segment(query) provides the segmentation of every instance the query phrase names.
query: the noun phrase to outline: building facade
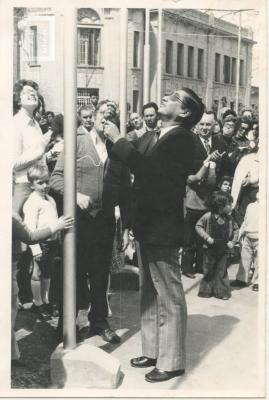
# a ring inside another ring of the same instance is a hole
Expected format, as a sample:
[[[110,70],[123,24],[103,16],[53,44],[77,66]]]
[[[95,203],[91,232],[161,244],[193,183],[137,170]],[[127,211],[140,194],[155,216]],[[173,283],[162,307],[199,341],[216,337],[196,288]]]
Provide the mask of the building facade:
[[[236,92],[236,73],[238,42],[238,27],[228,22],[214,18],[213,14],[207,14],[194,10],[163,9],[162,14],[162,43],[158,44],[158,11],[153,9],[150,12],[150,100],[157,101],[157,56],[160,45],[162,58],[161,91],[162,95],[185,86],[194,90],[205,102],[208,108],[218,110],[223,106],[234,107]],[[14,79],[33,79],[39,83],[41,92],[45,98],[47,109],[63,112],[63,15],[50,9],[26,8],[28,9],[15,9],[14,20]],[[96,96],[100,99],[109,98],[119,102],[120,78],[120,53],[121,49],[120,26],[120,9],[93,9],[86,8],[78,10],[78,32],[77,83],[78,105],[90,102],[91,96]],[[145,17],[145,9],[128,9],[128,55],[127,98],[131,110],[140,112],[143,104],[143,92]],[[239,103],[250,106],[252,52],[253,36],[250,30],[242,28],[241,35],[239,94]]]

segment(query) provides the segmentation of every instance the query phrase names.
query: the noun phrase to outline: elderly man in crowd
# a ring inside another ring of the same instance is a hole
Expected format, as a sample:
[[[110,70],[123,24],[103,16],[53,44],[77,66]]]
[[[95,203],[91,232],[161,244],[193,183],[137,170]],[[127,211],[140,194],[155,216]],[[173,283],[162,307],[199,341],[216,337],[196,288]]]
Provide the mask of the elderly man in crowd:
[[[162,123],[162,128],[159,136],[155,135],[151,136],[151,144],[140,151],[131,143],[120,136],[120,132],[112,122],[106,122],[105,133],[112,143],[109,152],[109,156],[114,159],[121,159],[131,170],[135,176],[133,188],[133,220],[132,225],[135,236],[139,242],[142,261],[141,274],[141,312],[142,356],[131,360],[131,365],[137,368],[155,366],[153,370],[145,375],[145,379],[150,382],[164,381],[184,374],[186,357],[185,345],[187,314],[186,302],[182,285],[178,257],[179,246],[183,246],[183,199],[185,195],[186,180],[191,170],[191,164],[194,157],[194,147],[193,140],[190,130],[200,119],[203,113],[204,107],[197,95],[191,89],[182,89],[169,96],[165,96],[161,103],[159,112]]]
[[[144,133],[143,128],[143,120],[139,114],[137,113],[132,113],[130,116],[130,124],[133,128],[133,130],[129,131],[126,136],[127,140],[132,141],[136,140]]]
[[[82,107],[79,112],[81,123],[77,140],[77,290],[78,298],[77,305],[79,309],[86,309],[91,304],[88,316],[90,324],[90,335],[95,334],[102,336],[104,341],[115,343],[120,342],[120,337],[111,329],[107,320],[108,314],[108,307],[106,295],[113,242],[115,231],[115,206],[120,205],[123,228],[128,227],[129,209],[129,198],[131,183],[128,170],[121,162],[108,160],[104,134],[104,118],[116,121],[116,112],[109,101],[101,101],[94,112],[90,107]],[[64,188],[64,157],[61,153],[50,180],[52,190],[62,196]],[[58,334],[62,336],[62,317],[58,326]],[[88,280],[90,285],[90,292],[88,286]]]

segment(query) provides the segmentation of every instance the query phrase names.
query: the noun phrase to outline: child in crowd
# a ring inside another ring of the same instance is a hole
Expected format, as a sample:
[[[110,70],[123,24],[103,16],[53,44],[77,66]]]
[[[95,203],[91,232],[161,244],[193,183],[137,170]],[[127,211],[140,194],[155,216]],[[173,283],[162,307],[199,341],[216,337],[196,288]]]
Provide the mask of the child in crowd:
[[[71,228],[74,221],[74,219],[69,217],[60,217],[42,229],[31,231],[27,227],[22,221],[18,214],[12,214],[12,287],[11,318],[11,351],[12,365],[17,366],[24,365],[20,361],[20,353],[14,332],[18,306],[18,288],[16,276],[17,276],[17,267],[18,261],[21,255],[21,242],[28,244],[32,244],[42,240],[44,240],[59,231]]]
[[[258,283],[258,247],[259,239],[258,235],[259,227],[259,191],[256,195],[256,202],[250,203],[247,207],[245,216],[239,232],[239,237],[242,241],[241,254],[241,258],[237,275],[235,281],[230,285],[242,287],[249,286],[250,282],[252,283],[252,289],[257,292],[259,288]],[[253,275],[250,281],[250,273],[251,267],[254,271]]]
[[[32,245],[30,247],[32,254],[32,268],[31,287],[34,300],[31,311],[35,312],[45,319],[49,318],[53,311],[52,306],[49,302],[49,293],[52,271],[57,250],[57,234],[53,234],[50,238],[38,244]],[[30,168],[27,173],[28,179],[31,184],[33,191],[23,206],[24,221],[30,230],[40,229],[50,224],[55,222],[58,218],[56,206],[54,199],[48,195],[49,173],[46,166],[37,165]]]
[[[231,193],[232,183],[232,177],[228,176],[223,176],[220,180],[219,187],[221,192],[227,193]]]
[[[209,297],[213,296],[220,299],[227,300],[231,297],[231,293],[227,269],[227,259],[229,251],[233,248],[238,238],[238,228],[231,216],[232,206],[232,198],[230,194],[219,191],[213,194],[210,203],[210,211],[203,215],[196,224],[196,233],[202,238],[204,243],[203,266],[204,276],[200,284],[198,296],[203,297]]]

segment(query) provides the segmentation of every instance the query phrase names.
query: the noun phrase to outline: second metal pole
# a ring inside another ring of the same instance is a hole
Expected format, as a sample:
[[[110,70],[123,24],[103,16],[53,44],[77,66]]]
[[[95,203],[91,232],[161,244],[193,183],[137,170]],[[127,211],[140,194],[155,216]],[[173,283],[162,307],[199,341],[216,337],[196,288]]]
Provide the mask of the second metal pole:
[[[236,82],[236,94],[235,99],[236,97],[235,106],[235,110],[238,115],[239,105],[239,93],[240,75],[240,61],[241,43],[241,12],[239,12],[239,18],[238,37],[238,50],[237,55]]]
[[[75,216],[76,212],[76,141],[77,119],[76,101],[77,83],[77,10],[67,6],[64,10],[64,108],[64,215]],[[64,239],[64,263],[63,286],[64,290],[63,299],[63,328],[64,348],[71,349],[76,346],[76,237],[75,226],[71,230],[66,233]]]
[[[159,9],[158,12],[158,54],[157,73],[157,104],[159,105],[161,101],[162,91],[162,9]]]
[[[120,131],[122,136],[126,136],[127,116],[127,60],[128,38],[128,9],[124,8],[121,8],[120,13],[120,49],[121,47],[120,54]]]

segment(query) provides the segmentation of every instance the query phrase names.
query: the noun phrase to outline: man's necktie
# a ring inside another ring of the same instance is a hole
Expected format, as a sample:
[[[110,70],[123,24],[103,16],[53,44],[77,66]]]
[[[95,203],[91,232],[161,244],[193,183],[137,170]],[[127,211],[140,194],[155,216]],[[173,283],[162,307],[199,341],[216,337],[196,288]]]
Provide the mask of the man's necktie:
[[[211,148],[209,141],[209,139],[208,138],[204,138],[206,139],[202,139],[204,140],[204,144],[208,155],[210,154]]]
[[[159,128],[158,130],[156,129],[153,134],[153,131],[152,133],[152,137],[150,143],[148,147],[148,151],[150,151],[156,143],[158,141],[160,133],[160,132]]]

